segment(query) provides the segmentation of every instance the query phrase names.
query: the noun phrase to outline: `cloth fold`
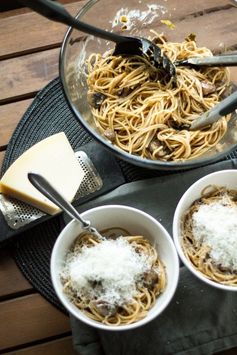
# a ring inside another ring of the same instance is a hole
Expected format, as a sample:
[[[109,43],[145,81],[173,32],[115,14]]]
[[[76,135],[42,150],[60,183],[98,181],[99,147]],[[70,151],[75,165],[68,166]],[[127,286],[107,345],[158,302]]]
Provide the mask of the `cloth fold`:
[[[84,324],[72,317],[71,318],[74,346],[81,355],[162,355],[166,354],[189,355],[208,355],[226,349],[237,346],[237,298],[235,292],[226,292],[209,286],[200,281],[196,278],[183,266],[180,271],[180,280],[174,297],[169,305],[163,313],[151,322],[144,326],[133,330],[121,332],[98,331]]]
[[[97,330],[71,317],[72,332],[75,349],[82,355],[154,355],[167,354],[190,355],[207,355],[237,346],[237,298],[235,292],[226,292],[207,285],[192,275],[183,265],[180,271],[180,280],[175,294],[171,302],[161,315],[145,326],[129,331],[105,331]],[[77,208],[81,212],[96,206],[108,204],[122,204],[132,206],[143,210],[159,220],[172,236],[172,225],[173,215],[177,204],[182,195],[193,182],[214,171],[237,168],[237,159],[224,161],[204,167],[193,170],[125,184],[108,193]]]

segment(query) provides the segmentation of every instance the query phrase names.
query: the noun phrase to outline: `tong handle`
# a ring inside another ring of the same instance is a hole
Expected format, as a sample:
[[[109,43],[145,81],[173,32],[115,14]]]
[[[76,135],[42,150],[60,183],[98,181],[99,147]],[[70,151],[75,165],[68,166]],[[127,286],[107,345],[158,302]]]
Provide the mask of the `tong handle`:
[[[236,66],[237,64],[237,55],[235,54],[231,54],[227,55],[214,56],[206,57],[199,57],[189,58],[185,60],[175,62],[175,65],[179,65],[202,66]]]
[[[237,90],[230,95],[219,103],[214,107],[192,122],[190,129],[192,130],[196,130],[205,126],[209,124],[211,124],[215,122],[223,116],[233,112],[237,107]]]

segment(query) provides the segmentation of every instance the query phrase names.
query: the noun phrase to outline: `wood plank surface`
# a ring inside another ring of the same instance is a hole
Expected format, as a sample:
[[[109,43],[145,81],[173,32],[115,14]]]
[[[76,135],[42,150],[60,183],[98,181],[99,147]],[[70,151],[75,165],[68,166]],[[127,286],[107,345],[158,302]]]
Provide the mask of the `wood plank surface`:
[[[23,56],[2,61],[0,67],[0,103],[9,102],[9,99],[13,100],[29,97],[29,95],[33,96],[36,92],[43,88],[48,82],[58,76],[59,48],[49,50]]]
[[[17,351],[17,350],[13,352],[8,352],[7,355],[74,355],[79,354],[73,349],[73,345],[71,336],[67,336],[69,337],[61,338],[61,339],[49,342],[45,342],[45,343],[30,347],[25,348]]]
[[[18,123],[29,106],[33,100],[34,99],[27,99],[29,100],[24,100],[0,106],[0,146],[6,146],[12,135]]]
[[[0,101],[1,103],[12,101],[14,97],[17,99],[31,96],[45,85],[58,74],[58,62],[59,48],[54,48],[56,49],[47,50],[37,53],[25,55],[20,57],[3,60],[0,67],[0,76],[2,79],[0,85]],[[201,45],[207,43],[207,28],[203,25],[208,22],[210,25],[209,35],[213,37],[210,46],[214,49],[220,48],[223,46],[229,47],[237,45],[237,41],[235,33],[237,32],[237,23],[236,18],[237,12],[237,8],[234,8],[234,10],[230,9],[213,12],[194,18],[188,18],[184,20],[177,26],[177,30],[169,33],[173,40],[184,38],[188,33],[192,32],[194,26],[204,27],[199,36],[198,41]],[[195,26],[192,23],[198,22]]]
[[[166,18],[172,17],[175,23],[175,21],[181,20],[185,17],[193,17],[197,18],[198,17],[205,16],[206,14],[215,13],[224,9],[233,8],[234,4],[227,0],[201,0],[193,2],[191,1],[184,1],[180,2],[180,0],[176,0],[168,1],[164,0],[160,3],[166,11],[162,11]]]
[[[0,172],[1,170],[1,169],[4,157],[5,153],[5,151],[0,151]]]
[[[0,50],[0,58],[7,58],[17,54],[25,54],[37,50],[49,48],[53,46],[59,46],[63,39],[67,27],[59,23],[51,21],[33,12],[28,13],[28,12],[17,16],[17,19],[15,16],[7,17],[0,22],[0,41],[1,45]],[[176,23],[181,18],[185,16],[193,16],[198,13],[206,19],[210,12],[215,12],[219,9],[226,6],[227,2],[226,0],[200,0],[198,6],[193,5],[190,1],[184,2],[181,7],[179,0],[168,2],[160,1],[166,10],[163,16],[160,13],[158,20],[164,16],[169,17],[171,13]],[[104,19],[108,20],[108,12],[111,13],[111,21],[115,15],[110,8],[108,3],[108,7],[106,12],[98,8],[98,11],[101,12],[97,19],[97,26],[105,23]],[[77,13],[87,1],[77,1],[71,4],[65,5],[66,9],[73,15]],[[131,7],[136,9],[138,5],[136,0]],[[94,16],[91,20],[90,15],[87,20],[88,21],[94,23]],[[15,33],[15,29],[16,23],[18,28],[17,35]],[[121,0],[121,7],[123,7],[123,3]],[[202,13],[200,13],[200,9],[202,9]],[[222,22],[222,25],[227,24]],[[144,8],[140,5],[142,9]]]
[[[3,350],[7,348],[48,338],[56,335],[63,334],[70,331],[69,318],[58,310],[42,297],[38,294],[21,297],[0,303],[0,322],[1,326],[0,339],[0,350]]]
[[[1,12],[0,13],[0,19],[3,18],[15,16],[25,13],[32,12],[32,10],[28,8],[22,6],[12,6],[12,4],[10,3],[14,2],[18,4],[16,5],[19,5],[19,2],[16,0],[14,1],[10,0],[1,0],[0,5]],[[77,0],[58,0],[58,2],[64,4],[64,5],[67,4],[75,2]],[[2,11],[4,6],[2,4],[3,2],[7,3],[5,5],[4,11]]]
[[[33,288],[25,278],[17,266],[14,261],[6,250],[2,249],[1,251],[0,249],[0,298],[8,296],[12,296],[13,298],[14,294],[16,294],[27,291],[31,291],[34,289]]]
[[[0,21],[0,58],[2,59],[21,54],[23,54],[61,45],[64,36],[68,26],[47,19],[34,12],[28,12],[20,15],[8,17]],[[76,2],[65,6],[72,15],[76,15],[79,10],[87,1],[78,1]],[[18,29],[16,34],[16,25]]]
[[[0,133],[0,169],[2,164],[7,144],[17,124],[32,101],[36,93],[58,75],[58,61],[59,51],[67,26],[45,19],[25,7],[0,13],[0,79]],[[0,253],[0,353],[15,355],[75,355],[72,344],[71,336],[67,336],[70,332],[69,318],[59,311],[39,294],[28,282],[21,273],[5,247]],[[163,5],[169,10],[155,20],[154,26],[159,32],[166,31],[169,40],[182,40],[190,32],[195,32],[195,27],[201,28],[198,43],[211,46],[211,48],[218,47],[222,50],[228,47],[236,48],[237,43],[237,8],[232,8],[228,0],[200,0],[197,7],[190,1],[183,1],[180,7],[180,0],[165,1],[160,0],[159,4]],[[115,16],[109,4],[105,9],[96,4],[98,11],[87,17],[88,22],[99,25],[103,25],[111,13],[111,21]],[[58,0],[63,3],[71,14],[75,15],[88,0]],[[168,18],[171,12],[176,26],[173,32],[159,22],[161,18]],[[221,352],[220,355],[232,355],[237,354],[237,349]],[[124,0],[116,0],[117,7],[124,7]],[[237,81],[237,68],[232,68],[233,76]],[[137,0],[131,0],[132,7],[137,6]],[[145,3],[141,3],[142,10],[146,7]]]
[[[0,76],[2,79],[0,85],[0,102],[8,102],[15,98],[19,99],[32,95],[48,83],[52,79],[58,75],[58,62],[59,48],[48,50],[2,61],[0,68]],[[208,14],[195,18],[188,18],[180,22],[176,31],[169,32],[172,36],[172,40],[176,40],[184,38],[189,33],[193,31],[193,27],[197,26],[204,29],[199,33],[198,42],[202,45],[207,44],[207,27],[203,24],[210,23],[209,36],[213,37],[210,46],[214,49],[219,49],[223,46],[230,47],[237,45],[236,33],[237,31],[237,23],[236,19],[237,11],[236,7],[234,10],[230,9]]]
[[[237,353],[237,349],[236,347],[234,348],[224,351],[216,353],[214,354],[217,355],[236,355]]]
[[[191,33],[197,33],[197,42],[198,46],[205,46],[207,47],[216,53],[223,52],[230,49],[237,49],[237,20],[236,22],[237,14],[237,6],[232,8],[224,8],[218,11],[212,12],[207,12],[203,11],[203,13],[196,16],[191,15],[186,17],[174,19],[173,22],[175,26],[174,30],[170,30],[165,24],[161,25],[158,17],[153,22],[154,29],[158,32],[164,32],[169,41],[181,42]],[[147,37],[149,34],[149,28],[147,28]],[[185,2],[185,6],[188,3],[191,5],[191,2]]]
[[[9,17],[18,16],[18,15],[30,12],[31,10],[27,8],[20,8],[16,9],[10,9],[6,11],[0,12],[0,18],[1,20]]]

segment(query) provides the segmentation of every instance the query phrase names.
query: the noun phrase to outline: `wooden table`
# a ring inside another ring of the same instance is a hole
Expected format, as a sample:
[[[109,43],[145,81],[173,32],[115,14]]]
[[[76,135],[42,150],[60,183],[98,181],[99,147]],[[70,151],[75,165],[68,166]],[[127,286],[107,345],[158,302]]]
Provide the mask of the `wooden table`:
[[[27,9],[19,8],[0,12],[0,96],[0,166],[1,166],[7,144],[18,122],[38,91],[54,78],[58,76],[58,57],[61,43],[66,30],[65,26],[51,22]],[[68,317],[63,314],[48,302],[32,287],[19,270],[6,247],[0,251],[0,353],[19,354],[69,355],[75,353],[72,346],[70,326]],[[63,2],[72,14],[76,14],[84,2],[82,1],[64,0]],[[8,0],[5,0],[5,7],[7,7]]]
[[[12,9],[0,12],[0,105],[0,168],[8,142],[18,122],[38,91],[43,88],[46,84],[58,75],[58,58],[60,46],[66,29],[63,25],[51,22],[25,8]],[[42,354],[47,355],[67,355],[74,354],[68,317],[60,312],[42,297],[37,292],[22,275],[11,256],[6,246],[0,250],[0,352],[5,354],[38,355]],[[63,2],[72,14],[76,14],[77,10],[86,2],[82,1],[64,0]],[[233,350],[221,353],[227,355],[237,354],[237,349]],[[9,7],[8,1],[5,0],[0,6]]]

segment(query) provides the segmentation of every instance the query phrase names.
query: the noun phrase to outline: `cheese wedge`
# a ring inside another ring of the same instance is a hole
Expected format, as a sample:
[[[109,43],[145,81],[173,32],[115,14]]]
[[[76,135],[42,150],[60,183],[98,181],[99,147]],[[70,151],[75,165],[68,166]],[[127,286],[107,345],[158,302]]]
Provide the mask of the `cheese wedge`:
[[[0,182],[0,192],[27,203],[49,214],[54,214],[60,212],[59,208],[45,197],[29,182],[27,174],[31,172],[40,174],[46,178],[68,201],[72,201],[83,179],[85,173],[81,167],[67,138],[63,132],[60,132],[45,139],[36,144],[22,154],[8,169],[3,176]]]

